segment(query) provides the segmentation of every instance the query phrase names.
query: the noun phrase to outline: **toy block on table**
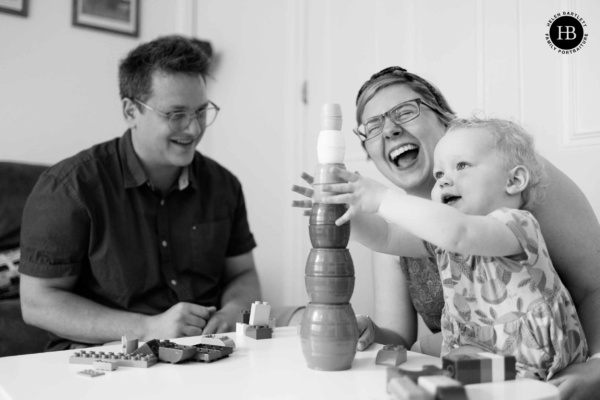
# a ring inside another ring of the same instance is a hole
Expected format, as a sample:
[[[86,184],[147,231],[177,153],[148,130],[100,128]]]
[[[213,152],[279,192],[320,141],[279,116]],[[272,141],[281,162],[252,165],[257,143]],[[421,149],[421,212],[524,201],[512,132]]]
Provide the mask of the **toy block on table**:
[[[393,400],[431,400],[432,396],[428,394],[425,390],[418,386],[414,381],[407,377],[403,376],[398,376],[390,380],[387,386],[387,391]]]
[[[475,354],[466,354],[446,356],[442,358],[442,366],[448,376],[465,384],[493,382],[508,380],[514,380],[516,377],[516,360],[514,356],[510,355],[499,355],[491,353],[482,352]]]
[[[232,339],[227,336],[217,336],[212,334],[210,335],[201,336],[199,344],[202,344],[214,346],[219,346],[235,348],[235,343]]]
[[[268,326],[260,326],[250,325],[247,329],[245,333],[245,335],[251,338],[258,340],[264,339],[268,339],[272,338],[272,329]]]
[[[164,340],[159,342],[159,350],[158,359],[161,361],[175,364],[176,363],[182,362],[192,358],[196,355],[197,351],[195,347],[191,346],[182,345],[174,343],[168,340]]]
[[[78,371],[77,373],[78,375],[83,376],[89,378],[93,378],[104,375],[105,373],[101,371],[99,371],[92,369],[84,369],[86,370]]]
[[[463,385],[458,381],[443,375],[432,375],[430,376],[422,376],[418,378],[417,382],[418,386],[425,390],[425,391],[431,395],[431,397],[437,399],[439,391],[443,388],[452,387],[462,387]]]
[[[120,367],[128,367],[147,368],[157,363],[158,359],[154,354],[150,355],[126,355],[121,353],[107,352],[81,351],[73,354],[69,359],[69,363],[74,364],[84,364],[93,365],[94,362],[98,360],[111,362]]]
[[[136,350],[131,353],[131,355],[153,355],[157,357],[158,357],[159,341],[160,340],[154,339],[151,340],[147,342],[146,342]]]
[[[122,350],[123,354],[128,354],[132,353],[138,349],[138,339],[136,338],[129,338],[126,334],[121,337]]]
[[[387,373],[386,384],[389,384],[390,380],[397,377],[406,377],[412,380],[416,384],[419,377],[424,376],[445,375],[444,370],[433,365],[425,365],[419,370],[411,370],[405,369],[401,367],[387,367]]]
[[[245,335],[247,330],[248,329],[250,325],[243,323],[238,323],[240,322],[236,323],[236,334],[239,335]]]
[[[398,345],[386,344],[382,349],[378,351],[375,361],[376,365],[384,365],[388,366],[395,367],[404,363],[407,361],[407,351],[404,346]]]
[[[268,326],[270,316],[271,306],[266,302],[255,301],[251,306],[250,316],[248,324],[258,326],[264,326],[262,325]]]
[[[249,324],[250,316],[250,310],[241,310],[239,314],[238,315],[236,322],[239,323],[245,324]]]
[[[208,362],[228,357],[233,351],[233,347],[223,346],[218,346],[203,344],[198,344],[193,346],[196,348],[197,352],[193,359],[197,361]]]
[[[92,364],[93,367],[97,370],[112,371],[117,369],[118,367],[115,362],[104,360],[95,360]]]
[[[438,389],[436,396],[436,400],[470,400],[466,393],[464,386],[449,386],[447,387],[442,387]]]

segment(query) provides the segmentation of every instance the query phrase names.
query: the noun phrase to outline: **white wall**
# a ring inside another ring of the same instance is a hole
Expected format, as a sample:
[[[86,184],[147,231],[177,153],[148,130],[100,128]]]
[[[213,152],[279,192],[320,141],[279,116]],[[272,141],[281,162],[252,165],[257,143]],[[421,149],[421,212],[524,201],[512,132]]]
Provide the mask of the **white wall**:
[[[596,95],[600,90],[597,67],[600,63],[600,48],[594,38],[599,37],[600,3],[590,0],[262,0],[162,0],[142,1],[140,39],[71,27],[71,0],[31,1],[28,19],[0,13],[0,159],[52,163],[93,144],[120,135],[126,127],[121,118],[116,78],[118,60],[136,44],[166,33],[188,33],[211,41],[220,59],[209,87],[209,95],[223,110],[199,149],[225,165],[242,180],[248,205],[250,223],[259,245],[255,253],[266,300],[276,304],[304,304],[307,300],[304,285],[304,265],[310,247],[307,222],[290,204],[296,196],[289,190],[303,170],[310,172],[315,168],[319,107],[324,102],[342,103],[347,135],[347,165],[376,178],[380,177],[352,135],[355,91],[373,72],[390,65],[401,65],[437,83],[461,116],[479,110],[523,121],[537,138],[540,150],[579,184],[590,199],[596,212],[600,214],[600,180],[596,177],[600,132]],[[564,9],[578,11],[587,18],[590,40],[579,55],[565,56],[552,53],[543,39],[549,17]],[[355,311],[371,314],[370,254],[354,244],[351,248],[357,271],[357,286],[352,301]],[[302,101],[303,82],[308,81],[308,103]]]
[[[72,0],[54,0],[50,1],[30,1],[28,17],[24,18],[0,12],[0,159],[46,163],[54,163],[96,143],[121,135],[126,128],[120,109],[117,74],[118,62],[137,44],[163,34],[190,31],[191,17],[186,0],[152,0],[141,5],[141,33],[139,38],[114,34],[72,26],[71,19]]]

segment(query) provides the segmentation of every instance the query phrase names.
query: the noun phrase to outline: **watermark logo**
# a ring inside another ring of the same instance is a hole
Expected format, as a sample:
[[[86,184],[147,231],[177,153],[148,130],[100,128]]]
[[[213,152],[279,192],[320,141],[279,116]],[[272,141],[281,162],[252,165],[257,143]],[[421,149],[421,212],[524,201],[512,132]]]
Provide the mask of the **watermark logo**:
[[[549,29],[546,35],[546,41],[552,50],[562,54],[572,54],[581,50],[588,40],[588,33],[584,32],[587,25],[586,21],[578,14],[570,11],[565,11],[561,13],[557,13],[550,18],[547,24]]]

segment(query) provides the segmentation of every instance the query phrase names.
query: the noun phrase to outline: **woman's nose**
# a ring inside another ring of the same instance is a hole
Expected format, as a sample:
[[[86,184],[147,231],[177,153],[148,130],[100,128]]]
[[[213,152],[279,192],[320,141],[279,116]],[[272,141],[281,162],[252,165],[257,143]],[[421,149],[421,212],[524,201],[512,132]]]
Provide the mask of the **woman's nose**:
[[[392,137],[401,135],[403,132],[403,130],[401,126],[396,124],[390,119],[386,116],[385,118],[384,116],[383,134],[384,138],[389,139],[393,138]]]

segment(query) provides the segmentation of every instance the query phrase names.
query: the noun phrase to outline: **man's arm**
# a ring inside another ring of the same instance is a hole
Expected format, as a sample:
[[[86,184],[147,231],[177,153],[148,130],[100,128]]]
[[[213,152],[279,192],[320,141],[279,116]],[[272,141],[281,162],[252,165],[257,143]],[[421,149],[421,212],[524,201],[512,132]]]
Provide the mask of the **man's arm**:
[[[234,330],[238,313],[242,310],[249,309],[254,301],[259,301],[262,299],[259,281],[252,252],[251,251],[241,255],[227,258],[225,262],[224,282],[224,286],[222,298],[222,306],[209,320],[204,330],[203,334],[229,332]]]
[[[146,323],[146,317],[138,314],[113,310],[91,301],[72,292],[77,276],[50,279],[33,277],[22,273],[20,283],[20,293],[23,318],[26,323],[40,327],[62,337],[75,341],[93,344],[103,343],[119,339],[124,333],[146,339],[143,334],[143,327]]]
[[[159,338],[161,339],[200,335],[214,309],[190,303],[178,303],[163,313],[151,316],[109,308],[71,292],[78,277],[50,278],[39,278],[21,274],[20,289],[23,319],[27,323],[42,328],[64,338],[83,343],[100,344],[119,340],[125,334],[146,341]]]

